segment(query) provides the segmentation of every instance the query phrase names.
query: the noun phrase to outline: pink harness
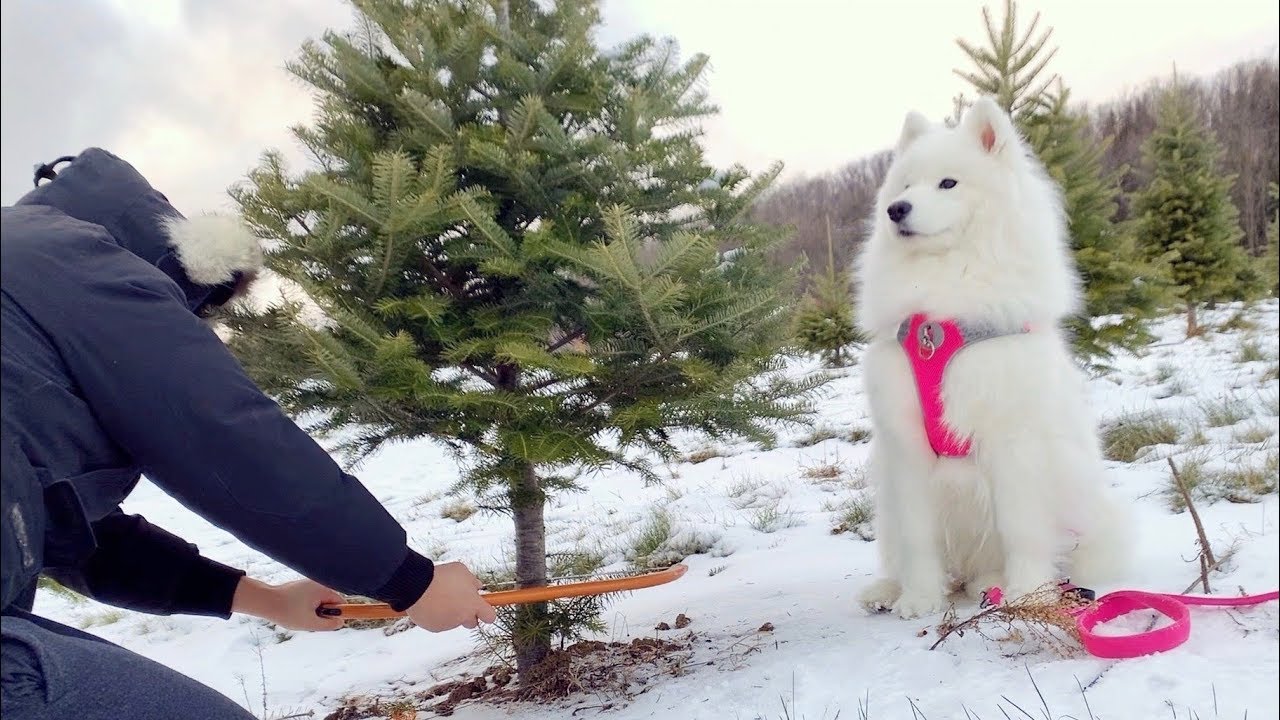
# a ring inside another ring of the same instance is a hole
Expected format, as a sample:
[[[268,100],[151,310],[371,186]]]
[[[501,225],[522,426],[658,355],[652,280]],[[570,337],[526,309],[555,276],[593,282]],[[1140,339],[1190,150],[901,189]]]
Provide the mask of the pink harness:
[[[911,364],[920,402],[926,433],[931,447],[937,455],[945,457],[966,457],[971,449],[970,439],[956,437],[944,420],[944,409],[941,394],[943,377],[948,363],[963,347],[982,340],[1015,334],[992,327],[963,323],[952,320],[933,320],[918,312],[900,325],[897,336]]]

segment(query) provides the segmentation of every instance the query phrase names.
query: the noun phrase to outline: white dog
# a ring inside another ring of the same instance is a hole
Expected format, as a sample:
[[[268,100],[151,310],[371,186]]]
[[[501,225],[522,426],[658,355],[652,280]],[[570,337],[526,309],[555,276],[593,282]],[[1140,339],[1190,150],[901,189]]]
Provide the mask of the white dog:
[[[864,374],[874,429],[870,472],[877,491],[877,524],[883,576],[861,594],[863,606],[909,618],[942,611],[952,588],[962,587],[975,598],[990,586],[1000,586],[1010,599],[1067,576],[1080,586],[1108,580],[1123,569],[1129,544],[1121,511],[1107,493],[1095,426],[1085,404],[1082,379],[1059,324],[1080,307],[1080,287],[1069,252],[1061,193],[1023,142],[1007,114],[988,98],[981,98],[955,128],[932,124],[917,112],[907,115],[892,165],[879,192],[873,231],[858,259],[858,322],[871,339],[864,358]]]

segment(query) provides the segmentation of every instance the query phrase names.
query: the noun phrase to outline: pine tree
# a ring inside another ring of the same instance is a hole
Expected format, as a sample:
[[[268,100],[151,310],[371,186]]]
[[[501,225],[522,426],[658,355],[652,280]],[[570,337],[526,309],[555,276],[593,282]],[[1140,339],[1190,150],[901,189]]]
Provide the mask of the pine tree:
[[[801,349],[807,352],[820,354],[829,367],[840,367],[847,363],[844,353],[849,346],[866,341],[857,330],[854,320],[848,273],[838,271],[836,267],[829,218],[827,218],[827,264],[824,272],[814,277],[813,286],[797,310],[794,321],[794,335]]]
[[[1204,122],[1197,115],[1189,96],[1177,85],[1176,77],[1173,86],[1163,93],[1159,104],[1156,127],[1143,145],[1143,157],[1152,181],[1134,195],[1133,206],[1138,243],[1148,257],[1172,256],[1171,271],[1177,294],[1187,306],[1187,337],[1200,333],[1196,311],[1199,304],[1253,292],[1247,277],[1252,269],[1239,240],[1242,235],[1237,219],[1238,213],[1229,195],[1233,179],[1217,170],[1217,159],[1221,151]]]
[[[593,0],[454,0],[407,4],[399,0],[355,0],[367,28],[361,37],[331,32],[306,46],[288,68],[314,90],[320,111],[313,125],[294,128],[317,166],[295,176],[272,151],[233,194],[248,221],[273,241],[268,266],[301,289],[316,307],[286,301],[228,316],[232,347],[255,379],[318,433],[346,432],[341,448],[356,461],[388,442],[428,437],[448,444],[468,466],[464,481],[490,507],[512,513],[516,532],[515,579],[522,588],[548,582],[544,508],[549,493],[579,489],[585,472],[621,464],[646,481],[657,481],[652,462],[677,456],[672,432],[683,430],[768,442],[775,424],[806,420],[809,396],[826,378],[788,379],[780,372],[796,272],[771,264],[767,256],[782,234],[746,221],[747,206],[777,177],[779,167],[753,178],[740,167],[717,173],[704,159],[697,122],[715,113],[702,87],[707,57],[679,61],[673,44],[642,36],[605,53],[591,39],[601,15]],[[519,672],[524,673],[549,653],[552,620],[542,605],[519,609],[512,638]]]
[[[1040,17],[1037,12],[1027,29],[1019,30],[1016,3],[1006,0],[1003,17],[998,24],[986,7],[983,11],[988,46],[977,46],[960,39],[956,42],[976,69],[954,72],[970,83],[979,94],[991,95],[1007,110],[1050,175],[1062,188],[1073,257],[1083,282],[1085,301],[1082,313],[1065,322],[1073,337],[1075,355],[1084,363],[1101,370],[1117,348],[1132,349],[1150,341],[1146,323],[1169,297],[1167,269],[1159,258],[1145,259],[1136,250],[1132,237],[1113,223],[1123,168],[1107,173],[1101,162],[1110,138],[1096,143],[1089,135],[1087,118],[1069,108],[1069,93],[1059,77],[1046,71],[1058,48],[1049,46],[1052,27],[1036,33]]]
[[[1052,27],[1035,36],[1040,17],[1037,12],[1025,32],[1018,30],[1016,2],[1005,0],[1004,15],[998,27],[987,6],[982,11],[988,44],[985,48],[959,38],[955,41],[976,70],[954,70],[955,74],[965,80],[981,95],[989,95],[1018,122],[1042,110],[1043,97],[1057,76],[1044,74],[1048,64],[1056,54],[1057,47],[1048,48]],[[962,114],[965,101],[961,94],[952,100],[956,118]]]
[[[1132,235],[1109,220],[1116,212],[1119,181],[1126,168],[1105,172],[1102,160],[1110,141],[1094,142],[1088,135],[1087,118],[1068,109],[1070,93],[1058,79],[1055,90],[1043,94],[1039,113],[1028,114],[1022,123],[1027,139],[1051,176],[1063,190],[1072,253],[1083,283],[1084,311],[1066,321],[1078,357],[1101,370],[1117,348],[1132,350],[1153,340],[1145,324],[1170,298],[1167,274],[1167,258],[1155,258],[1145,263],[1138,255]]]

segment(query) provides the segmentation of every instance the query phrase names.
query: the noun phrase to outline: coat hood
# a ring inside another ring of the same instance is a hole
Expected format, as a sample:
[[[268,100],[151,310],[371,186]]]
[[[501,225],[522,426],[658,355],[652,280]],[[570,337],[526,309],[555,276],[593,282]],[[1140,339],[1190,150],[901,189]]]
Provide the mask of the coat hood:
[[[130,164],[104,149],[90,148],[73,157],[65,168],[54,174],[49,165],[39,167],[36,179],[52,177],[51,182],[38,186],[15,204],[50,206],[76,219],[102,226],[120,245],[164,272],[183,290],[189,308],[198,314],[208,308],[221,305],[243,290],[255,278],[263,265],[261,242],[235,216],[207,215],[186,218]]]

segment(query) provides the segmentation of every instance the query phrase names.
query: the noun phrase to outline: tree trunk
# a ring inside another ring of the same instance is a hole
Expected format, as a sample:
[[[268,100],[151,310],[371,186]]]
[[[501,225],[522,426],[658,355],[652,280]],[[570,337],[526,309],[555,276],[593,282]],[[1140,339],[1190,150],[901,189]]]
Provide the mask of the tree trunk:
[[[544,516],[545,496],[534,468],[528,465],[511,496],[516,535],[516,581],[519,588],[547,586],[547,570]],[[539,603],[516,607],[513,640],[518,675],[522,676],[546,657],[550,650],[550,632],[547,619],[547,604]]]
[[[546,496],[533,465],[525,463],[518,469],[519,475],[512,478],[508,496],[515,527],[516,555],[516,583],[519,588],[544,586],[548,584],[544,515]],[[547,603],[517,605],[513,610],[512,640],[518,676],[522,677],[549,655],[551,638]],[[499,364],[494,370],[498,388],[514,392],[520,385],[520,368],[514,364]]]
[[[1187,337],[1190,338],[1199,334],[1199,329],[1196,311],[1196,307],[1194,302],[1187,302]]]

